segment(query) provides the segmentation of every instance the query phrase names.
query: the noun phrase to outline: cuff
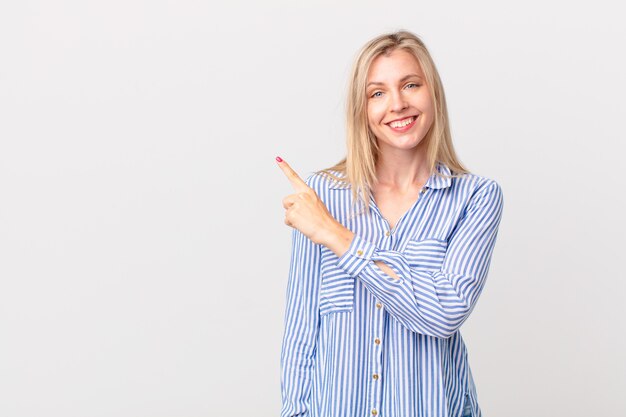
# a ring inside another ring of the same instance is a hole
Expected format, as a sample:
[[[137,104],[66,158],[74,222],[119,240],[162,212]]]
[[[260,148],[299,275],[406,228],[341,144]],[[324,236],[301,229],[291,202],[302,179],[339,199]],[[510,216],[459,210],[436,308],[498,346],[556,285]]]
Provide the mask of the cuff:
[[[350,275],[356,277],[368,264],[376,249],[376,246],[372,243],[361,238],[359,235],[355,234],[353,239],[348,249],[338,260],[337,265]]]

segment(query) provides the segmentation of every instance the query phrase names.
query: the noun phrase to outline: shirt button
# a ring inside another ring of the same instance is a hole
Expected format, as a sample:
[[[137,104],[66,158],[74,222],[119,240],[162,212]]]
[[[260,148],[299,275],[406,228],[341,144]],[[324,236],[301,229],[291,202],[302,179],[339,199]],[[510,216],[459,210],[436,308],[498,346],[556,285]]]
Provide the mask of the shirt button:
[[[390,236],[390,232],[388,231],[386,231],[385,234],[386,236]]]
[[[382,308],[382,304],[379,302],[376,303],[376,308],[380,309]]]
[[[379,338],[375,338],[374,342],[375,342],[376,345],[380,345],[381,341]]]
[[[379,375],[375,373],[376,374],[372,374],[374,375],[372,376],[374,380],[378,380],[379,376]]]
[[[371,413],[372,413],[372,415],[376,416],[378,413],[376,409],[373,409]]]
[[[426,190],[424,187],[420,192],[420,194],[424,194],[426,191]]]
[[[357,250],[357,255],[361,256],[363,253],[363,251],[361,250]]]

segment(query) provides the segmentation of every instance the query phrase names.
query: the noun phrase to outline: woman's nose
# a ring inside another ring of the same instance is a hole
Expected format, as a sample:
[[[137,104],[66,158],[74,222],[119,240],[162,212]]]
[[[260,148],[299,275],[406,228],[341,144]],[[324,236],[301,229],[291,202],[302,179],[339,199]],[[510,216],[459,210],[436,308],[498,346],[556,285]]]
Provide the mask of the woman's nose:
[[[398,112],[405,109],[408,105],[406,100],[404,96],[403,96],[401,92],[395,92],[391,94],[391,110]]]

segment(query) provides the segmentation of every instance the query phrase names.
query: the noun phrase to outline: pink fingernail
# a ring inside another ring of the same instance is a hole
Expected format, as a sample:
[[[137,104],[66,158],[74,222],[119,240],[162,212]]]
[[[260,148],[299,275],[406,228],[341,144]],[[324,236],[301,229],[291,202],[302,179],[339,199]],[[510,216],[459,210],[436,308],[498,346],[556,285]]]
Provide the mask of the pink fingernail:
[[[276,159],[278,162],[282,162],[283,161],[281,157],[279,156],[277,156]]]

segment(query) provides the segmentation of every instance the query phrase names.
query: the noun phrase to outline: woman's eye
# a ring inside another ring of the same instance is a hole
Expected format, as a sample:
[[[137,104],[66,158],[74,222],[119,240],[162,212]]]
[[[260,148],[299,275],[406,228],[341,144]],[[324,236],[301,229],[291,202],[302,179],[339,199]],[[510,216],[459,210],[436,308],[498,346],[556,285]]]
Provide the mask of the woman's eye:
[[[376,92],[375,92],[370,96],[373,97],[381,97],[376,95],[378,94],[382,94],[382,92],[378,91]]]
[[[414,86],[419,87],[420,85],[415,83],[411,83],[407,85],[407,87],[412,86]]]

